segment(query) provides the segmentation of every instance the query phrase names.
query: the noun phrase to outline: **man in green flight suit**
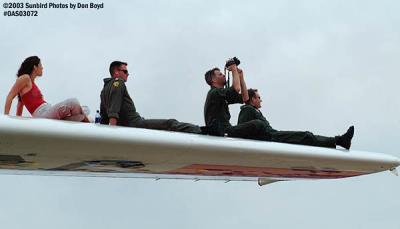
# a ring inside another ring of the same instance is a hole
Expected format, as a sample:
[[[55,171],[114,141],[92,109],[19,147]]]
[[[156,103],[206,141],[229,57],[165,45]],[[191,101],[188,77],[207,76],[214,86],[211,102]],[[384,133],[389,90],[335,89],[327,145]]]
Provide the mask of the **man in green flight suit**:
[[[280,131],[273,129],[267,120],[263,115],[259,109],[261,105],[262,100],[257,89],[248,89],[249,100],[241,108],[238,120],[238,124],[248,122],[252,120],[259,120],[263,122],[265,126],[265,129],[271,137],[271,141],[296,144],[325,147],[332,148],[336,148],[336,146],[340,146],[349,150],[351,146],[351,142],[354,132],[354,127],[352,126],[348,129],[346,133],[340,136],[332,137],[319,136],[307,131]]]
[[[244,79],[243,71],[234,63],[229,59],[226,66],[228,71],[232,72],[233,78],[232,87],[224,88],[226,81],[225,75],[221,72],[219,68],[213,68],[205,73],[205,79],[208,85],[211,87],[207,95],[204,107],[204,115],[206,126],[213,130],[210,134],[212,135],[221,136],[228,135],[226,136],[261,140],[269,140],[269,136],[268,136],[262,121],[258,120],[253,120],[239,124],[236,126],[232,126],[229,121],[231,118],[228,105],[238,103],[242,103],[248,100],[247,88]]]
[[[124,126],[142,128],[174,131],[191,133],[202,134],[206,134],[206,128],[200,128],[199,126],[188,123],[183,123],[173,119],[146,119],[140,116],[140,115],[136,110],[134,103],[129,94],[125,84],[129,75],[126,62],[115,61],[110,64],[109,71],[112,78],[104,78],[104,87],[101,92],[101,101],[100,108],[101,124]]]

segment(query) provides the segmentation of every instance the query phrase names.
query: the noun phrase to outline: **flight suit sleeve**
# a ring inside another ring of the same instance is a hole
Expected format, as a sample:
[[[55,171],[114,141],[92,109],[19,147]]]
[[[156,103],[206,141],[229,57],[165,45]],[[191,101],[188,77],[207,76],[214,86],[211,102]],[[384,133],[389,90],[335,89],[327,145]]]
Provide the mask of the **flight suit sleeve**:
[[[238,119],[238,124],[244,123],[253,120],[258,119],[257,116],[256,110],[251,108],[252,107],[245,107],[240,111]]]
[[[218,90],[217,93],[221,96],[223,96],[228,103],[228,104],[243,103],[242,95],[235,91],[233,87],[228,87],[230,88],[221,88],[216,90]]]
[[[126,89],[125,84],[121,81],[114,81],[112,84],[109,95],[109,105],[107,109],[107,113],[109,118],[114,118],[119,119],[119,115],[123,101],[124,95]]]

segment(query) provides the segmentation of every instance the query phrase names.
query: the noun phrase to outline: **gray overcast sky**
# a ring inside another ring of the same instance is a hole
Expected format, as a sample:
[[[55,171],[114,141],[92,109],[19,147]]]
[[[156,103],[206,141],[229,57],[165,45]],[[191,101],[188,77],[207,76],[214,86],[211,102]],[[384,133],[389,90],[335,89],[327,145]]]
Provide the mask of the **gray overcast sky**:
[[[15,79],[15,74],[23,59],[31,55],[40,55],[44,68],[44,76],[36,81],[48,102],[55,103],[70,97],[76,97],[94,112],[98,108],[102,79],[107,76],[109,63],[117,59],[126,61],[131,74],[127,86],[139,112],[146,118],[171,118],[203,125],[203,105],[208,88],[203,79],[204,72],[214,66],[222,67],[225,59],[237,55],[241,60],[248,86],[259,89],[263,100],[262,110],[274,128],[285,130],[309,130],[315,133],[328,136],[341,134],[353,123],[356,128],[353,149],[387,153],[399,157],[400,103],[399,97],[400,1],[250,1],[105,1],[103,10],[41,9],[38,17],[0,17],[0,42],[1,76],[0,105],[3,110],[5,98]],[[375,228],[400,229],[398,214],[399,204],[400,178],[385,172],[379,174],[340,180],[282,182],[259,188],[256,183],[246,182],[162,181],[101,178],[13,176],[0,175],[0,221],[3,228],[186,228],[292,228],[324,229],[343,228]],[[231,108],[232,117],[231,122],[236,123],[239,106]]]

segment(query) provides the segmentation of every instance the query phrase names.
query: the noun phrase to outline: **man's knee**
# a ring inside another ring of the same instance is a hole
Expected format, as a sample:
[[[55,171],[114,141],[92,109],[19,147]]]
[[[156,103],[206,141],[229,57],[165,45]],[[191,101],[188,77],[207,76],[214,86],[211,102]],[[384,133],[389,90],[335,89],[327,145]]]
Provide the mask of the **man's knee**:
[[[176,119],[169,119],[168,118],[167,123],[169,126],[176,125],[179,123]]]
[[[307,131],[305,131],[304,134],[307,138],[314,138],[314,136],[311,132]]]
[[[266,128],[264,122],[260,120],[253,120],[249,122],[253,125],[254,130],[255,130],[260,133],[261,132],[265,132]]]
[[[262,136],[266,133],[265,128],[266,130],[264,123],[260,120],[252,120],[238,125],[227,128],[225,131],[230,137],[249,138],[254,139],[252,138]]]
[[[308,131],[305,131],[304,134],[304,140],[306,144],[310,144],[310,145],[314,143],[316,139],[315,138],[314,134]]]

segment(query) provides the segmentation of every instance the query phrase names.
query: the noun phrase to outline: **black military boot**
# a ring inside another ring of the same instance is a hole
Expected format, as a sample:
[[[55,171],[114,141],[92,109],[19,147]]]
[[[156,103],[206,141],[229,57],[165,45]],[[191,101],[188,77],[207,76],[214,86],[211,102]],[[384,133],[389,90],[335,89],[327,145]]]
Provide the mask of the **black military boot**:
[[[350,149],[351,145],[351,141],[353,137],[354,133],[354,126],[350,126],[346,133],[340,136],[336,136],[335,138],[336,142],[336,145],[338,145],[348,150]]]

